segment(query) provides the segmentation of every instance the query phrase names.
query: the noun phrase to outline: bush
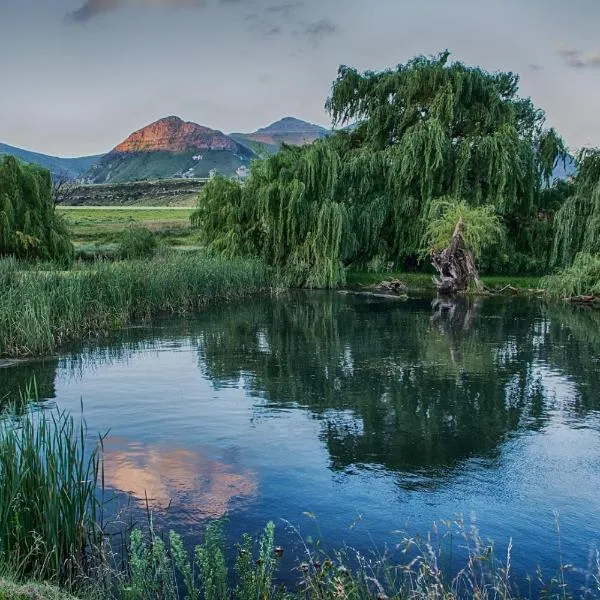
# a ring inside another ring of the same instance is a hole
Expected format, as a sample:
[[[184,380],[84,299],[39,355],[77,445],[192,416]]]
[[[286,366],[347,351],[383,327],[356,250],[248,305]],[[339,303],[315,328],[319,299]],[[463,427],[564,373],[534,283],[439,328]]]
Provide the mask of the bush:
[[[120,256],[124,259],[138,259],[149,258],[154,255],[157,245],[157,240],[153,233],[147,228],[140,226],[132,226],[121,234],[120,245]]]
[[[579,253],[571,266],[551,276],[544,278],[542,285],[547,289],[549,294],[558,297],[568,298],[587,295],[594,296],[600,296],[600,255],[596,254]]]

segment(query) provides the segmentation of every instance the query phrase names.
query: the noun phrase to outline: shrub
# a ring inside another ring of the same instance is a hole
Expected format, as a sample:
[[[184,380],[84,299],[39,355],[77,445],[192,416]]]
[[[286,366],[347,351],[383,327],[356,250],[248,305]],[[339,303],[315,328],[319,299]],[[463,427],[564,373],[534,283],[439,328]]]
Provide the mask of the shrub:
[[[138,259],[149,258],[153,256],[157,246],[157,240],[153,233],[147,228],[140,226],[132,226],[121,234],[120,243],[120,256],[124,259]]]

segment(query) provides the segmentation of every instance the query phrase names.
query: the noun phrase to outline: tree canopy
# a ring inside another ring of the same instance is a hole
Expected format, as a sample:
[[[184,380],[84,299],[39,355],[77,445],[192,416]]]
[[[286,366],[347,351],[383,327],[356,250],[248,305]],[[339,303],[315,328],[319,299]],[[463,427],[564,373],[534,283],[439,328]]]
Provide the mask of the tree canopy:
[[[549,183],[554,165],[564,152],[563,142],[554,130],[545,128],[544,113],[518,94],[519,77],[512,73],[492,73],[450,60],[448,51],[433,57],[419,57],[388,71],[362,73],[342,65],[326,105],[335,126],[354,125],[303,148],[284,147],[278,155],[253,164],[250,177],[244,185],[215,180],[202,191],[194,218],[210,247],[226,253],[257,255],[286,274],[292,283],[311,286],[334,286],[342,280],[346,266],[361,266],[376,258],[398,265],[419,255],[432,203],[443,196],[470,207],[491,206],[508,230],[511,254],[541,254],[536,246],[548,248],[536,238],[535,224],[543,187]],[[538,256],[540,264],[548,257]]]
[[[50,172],[36,165],[28,165],[20,162],[12,156],[0,158],[0,257],[10,255],[20,258],[37,258],[64,261],[71,261],[73,254],[73,248],[65,225],[54,209],[52,199],[52,184]]]
[[[553,257],[555,263],[566,267],[572,263],[579,252],[590,254],[600,253],[600,149],[583,149],[577,157],[578,170],[573,183],[566,191],[569,195],[556,214],[556,234]]]

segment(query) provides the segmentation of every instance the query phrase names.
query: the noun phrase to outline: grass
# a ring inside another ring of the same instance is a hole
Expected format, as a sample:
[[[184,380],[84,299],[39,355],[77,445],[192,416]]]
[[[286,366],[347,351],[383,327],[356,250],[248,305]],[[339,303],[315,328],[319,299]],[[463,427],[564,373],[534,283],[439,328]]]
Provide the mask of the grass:
[[[373,285],[385,280],[398,279],[406,284],[410,290],[433,292],[436,290],[432,280],[433,274],[426,273],[380,272],[365,272],[349,271],[346,276],[347,286],[368,286]],[[541,288],[542,282],[542,278],[533,276],[483,276],[482,280],[486,286],[492,290],[500,290],[509,286],[518,290],[537,290]]]
[[[29,406],[24,411],[5,413],[0,424],[0,564],[4,570],[21,577],[52,580],[70,585],[86,570],[98,561],[96,553],[104,544],[101,526],[102,505],[97,493],[101,479],[99,445],[90,450],[86,446],[86,429],[83,422],[76,426],[72,417],[61,411],[35,413]]]
[[[270,290],[270,279],[266,268],[256,261],[209,258],[199,252],[179,253],[172,252],[160,255],[152,260],[98,263],[68,271],[48,270],[23,270],[20,264],[11,259],[0,260],[0,289],[4,290],[0,297],[0,356],[15,357],[51,354],[64,343],[101,335],[124,326],[136,320],[144,320],[160,314],[183,314],[195,311],[212,302],[232,299]]]
[[[191,228],[189,217],[194,208],[120,207],[70,207],[58,206],[57,210],[65,220],[77,251],[81,254],[92,254],[96,252],[105,252],[107,248],[119,242],[121,236],[133,226],[142,226],[152,231],[165,246],[199,246],[198,231]]]
[[[542,283],[551,296],[569,299],[575,299],[585,297],[589,301],[600,299],[600,255],[594,255],[585,253],[581,253],[576,256],[573,265],[553,275],[546,277]]]
[[[0,578],[0,600],[77,600],[73,596],[57,587],[46,583],[38,583],[34,582],[22,584],[16,583],[6,578]]]

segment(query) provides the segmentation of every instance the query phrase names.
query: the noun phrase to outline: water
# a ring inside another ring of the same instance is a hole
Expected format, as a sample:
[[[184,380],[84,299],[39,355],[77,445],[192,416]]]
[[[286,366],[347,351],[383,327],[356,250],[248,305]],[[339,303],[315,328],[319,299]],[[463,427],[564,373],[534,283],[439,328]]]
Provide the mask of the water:
[[[119,495],[111,510],[123,509],[131,496],[136,518],[142,518],[146,495],[160,527],[178,529],[190,545],[199,542],[206,519],[225,517],[228,540],[237,540],[243,531],[257,535],[270,518],[277,524],[277,541],[286,548],[282,578],[288,578],[295,559],[303,556],[298,531],[309,547],[318,541],[331,550],[347,545],[364,553],[388,551],[393,554],[404,535],[427,534],[434,523],[459,515],[502,548],[513,538],[513,567],[521,578],[539,564],[548,575],[559,566],[559,540],[564,561],[586,568],[600,537],[600,314],[565,306],[547,306],[535,300],[495,299],[433,307],[431,299],[389,300],[334,293],[296,293],[273,299],[257,299],[213,308],[194,318],[160,320],[149,326],[132,328],[98,344],[43,361],[7,364],[0,371],[0,396],[13,393],[35,373],[40,394],[51,404],[78,413],[82,399],[90,435],[110,430],[106,451],[106,484]]]

